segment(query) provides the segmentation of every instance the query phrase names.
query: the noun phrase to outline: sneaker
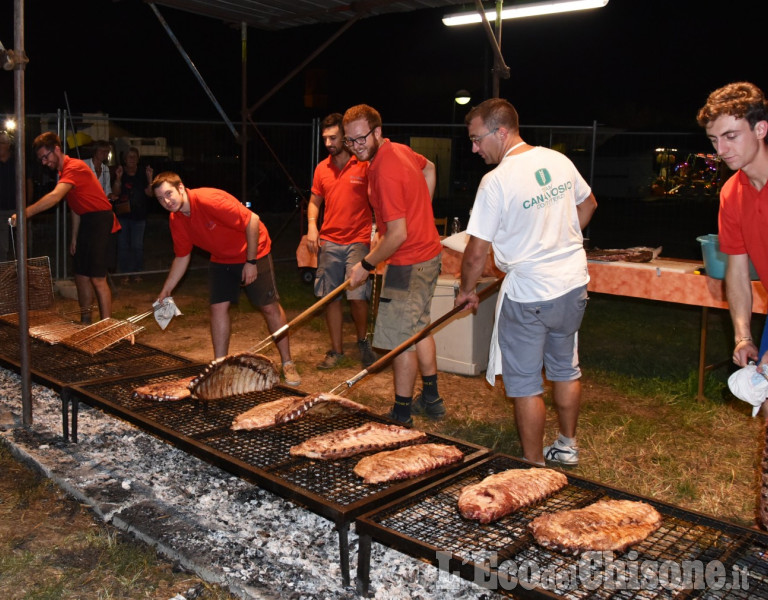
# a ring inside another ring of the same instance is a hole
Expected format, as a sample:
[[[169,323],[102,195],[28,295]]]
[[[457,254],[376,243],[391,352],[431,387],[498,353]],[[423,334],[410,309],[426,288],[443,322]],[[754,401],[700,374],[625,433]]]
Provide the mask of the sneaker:
[[[375,362],[376,362],[377,358],[376,354],[373,351],[367,338],[357,342],[360,354],[362,365],[366,368]]]
[[[298,386],[301,382],[301,378],[299,374],[293,361],[287,361],[282,364],[283,375],[285,382],[285,384],[291,386]]]
[[[405,420],[401,420],[403,419],[396,414],[393,407],[385,416],[388,418],[404,426],[409,428],[413,426],[413,420],[410,416]]]
[[[444,418],[446,410],[442,397],[438,397],[438,399],[433,401],[425,401],[423,398],[422,392],[418,392],[414,397],[411,409],[412,414],[419,416],[425,416],[433,420],[440,420]]]
[[[546,460],[572,466],[578,465],[579,461],[579,452],[578,447],[565,445],[558,439],[556,439],[551,446],[546,446],[544,449],[544,455]]]
[[[318,364],[316,368],[325,370],[334,368],[340,361],[344,355],[343,353],[337,353],[331,350],[326,353],[324,360]]]

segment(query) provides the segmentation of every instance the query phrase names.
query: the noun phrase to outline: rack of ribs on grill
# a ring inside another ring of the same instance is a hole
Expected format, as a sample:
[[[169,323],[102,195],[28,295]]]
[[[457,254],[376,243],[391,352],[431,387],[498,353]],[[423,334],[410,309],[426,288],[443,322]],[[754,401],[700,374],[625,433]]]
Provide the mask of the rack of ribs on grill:
[[[231,426],[232,430],[242,430],[263,429],[298,419],[310,413],[328,416],[334,414],[334,410],[347,410],[357,412],[368,412],[368,407],[340,396],[324,393],[315,393],[305,396],[291,396],[260,404],[236,416]]]
[[[549,496],[567,485],[567,477],[560,472],[545,468],[532,468],[528,469],[512,469],[488,476],[478,483],[469,485],[463,488],[459,496],[458,503],[459,510],[463,517],[476,520],[484,524],[497,520],[515,511],[533,504]]]
[[[463,454],[459,449],[452,445],[428,443],[409,446],[389,451],[384,451],[362,458],[353,469],[354,473],[364,479],[365,483],[372,484],[415,477],[436,469],[459,461],[463,458]]]
[[[427,435],[423,432],[396,425],[383,424],[374,422],[368,422],[358,427],[335,431],[310,438],[303,442],[290,448],[290,456],[302,456],[315,459],[337,459],[362,453],[368,451],[383,450],[426,441]]]
[[[175,401],[189,398],[191,394],[189,387],[190,382],[195,378],[193,376],[168,381],[164,381],[140,386],[134,389],[132,393],[132,398],[148,401]]]
[[[204,372],[193,379],[189,386],[192,396],[200,400],[215,400],[252,392],[265,391],[270,389],[279,383],[279,372],[275,364],[267,356],[248,352],[228,355],[213,361],[205,368]]]
[[[619,262],[619,261],[640,263],[645,262],[650,262],[659,256],[662,248],[638,247],[624,249],[601,249],[597,248],[591,249],[586,252],[588,260],[592,260],[608,262]]]
[[[652,506],[643,502],[624,500],[602,500],[584,508],[545,514],[533,519],[528,528],[539,545],[569,554],[578,554],[587,550],[602,551],[612,550],[622,552],[630,546],[643,540],[656,530],[661,524],[662,517]]]

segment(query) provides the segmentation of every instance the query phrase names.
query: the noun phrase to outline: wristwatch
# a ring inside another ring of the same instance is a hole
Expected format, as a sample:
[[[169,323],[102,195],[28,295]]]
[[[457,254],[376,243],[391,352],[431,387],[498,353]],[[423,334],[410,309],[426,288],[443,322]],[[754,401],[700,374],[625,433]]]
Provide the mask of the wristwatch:
[[[246,263],[253,265],[256,265],[257,263],[257,259],[248,259],[247,258]]]

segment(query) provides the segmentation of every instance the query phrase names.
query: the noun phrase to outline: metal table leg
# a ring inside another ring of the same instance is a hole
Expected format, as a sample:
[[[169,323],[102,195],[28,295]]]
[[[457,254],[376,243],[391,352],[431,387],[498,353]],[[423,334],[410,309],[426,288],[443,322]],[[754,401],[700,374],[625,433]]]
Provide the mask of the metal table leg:
[[[708,307],[703,305],[702,310],[701,324],[700,331],[700,346],[698,372],[698,383],[696,400],[701,402],[705,400],[704,391],[704,387],[705,375],[707,370],[706,363],[706,347],[708,320]]]
[[[371,547],[372,539],[370,535],[360,533],[359,538],[358,558],[357,577],[357,592],[362,596],[367,597],[369,593],[370,581],[370,569]]]
[[[348,539],[349,523],[341,523],[336,526],[338,531],[339,537],[340,563],[342,574],[342,582],[345,587],[350,585],[349,560],[349,543]]]
[[[60,395],[62,407],[62,435],[65,442],[69,441],[69,412],[68,408],[69,404],[69,395],[68,391],[65,387],[61,392]]]
[[[71,395],[72,411],[72,421],[71,431],[72,441],[77,444],[77,432],[79,404],[79,399],[76,393]]]

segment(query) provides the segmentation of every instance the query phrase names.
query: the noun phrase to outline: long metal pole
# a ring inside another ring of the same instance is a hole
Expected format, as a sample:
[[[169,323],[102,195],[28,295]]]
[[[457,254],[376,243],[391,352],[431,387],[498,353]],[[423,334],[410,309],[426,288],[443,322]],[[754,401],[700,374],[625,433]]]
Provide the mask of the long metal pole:
[[[205,92],[217,110],[235,138],[239,140],[239,135],[231,121],[210,89],[202,76],[160,13],[154,3],[148,2],[149,5],[170,38],[195,76]]]
[[[298,73],[302,71],[305,67],[329,46],[348,29],[359,20],[360,15],[358,14],[348,21],[340,28],[327,40],[317,48],[300,64],[295,68],[258,101],[247,110],[249,116],[273,95],[278,91]]]
[[[30,350],[28,310],[27,243],[27,221],[25,215],[26,200],[25,195],[26,170],[25,143],[25,83],[24,72],[26,64],[26,56],[24,46],[24,0],[14,0],[14,51],[18,59],[14,67],[14,82],[15,94],[14,107],[17,130],[15,164],[16,174],[15,189],[17,222],[18,228],[16,256],[17,263],[19,311],[20,363],[22,402],[22,423],[24,427],[30,427],[33,421],[31,395],[30,360]]]
[[[241,158],[241,202],[248,205],[247,192],[247,124],[245,116],[247,109],[247,26],[245,22],[241,22],[241,125],[240,140],[241,148],[240,152]]]

